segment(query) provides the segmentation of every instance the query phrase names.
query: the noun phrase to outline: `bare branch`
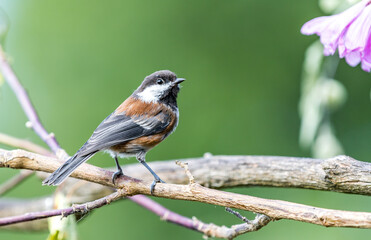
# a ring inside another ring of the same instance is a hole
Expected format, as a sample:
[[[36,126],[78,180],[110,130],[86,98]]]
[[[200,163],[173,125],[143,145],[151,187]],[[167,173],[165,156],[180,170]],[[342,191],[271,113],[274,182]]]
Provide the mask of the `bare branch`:
[[[101,207],[119,199],[126,194],[123,191],[119,190],[118,191],[107,196],[103,198],[90,202],[84,204],[74,205],[69,208],[53,210],[48,211],[28,213],[20,216],[10,217],[0,219],[0,226],[4,226],[23,222],[28,221],[36,220],[50,217],[55,216],[62,215],[62,217],[66,217],[72,214],[78,213],[82,213],[82,214],[86,213],[91,210]]]
[[[234,215],[246,223],[244,224],[235,225],[230,228],[224,226],[220,227],[213,224],[208,224],[206,225],[200,222],[195,218],[194,219],[193,224],[197,223],[199,225],[199,229],[201,230],[208,236],[223,238],[228,239],[232,239],[238,236],[248,232],[256,231],[267,225],[272,219],[264,214],[257,214],[256,218],[252,221],[248,220],[247,218],[242,216],[239,212],[235,211],[228,207],[227,206],[226,211]],[[195,179],[193,175],[190,171],[187,163],[176,160],[175,163],[184,169],[186,174],[189,179],[189,185],[195,184]],[[207,155],[208,157],[211,155]]]
[[[270,218],[264,215],[258,214],[253,221],[249,221],[243,224],[234,225],[229,228],[225,226],[218,226],[212,223],[208,224],[201,221],[194,217],[191,219],[180,215],[169,210],[165,208],[161,205],[148,198],[141,195],[137,195],[135,196],[129,197],[131,200],[143,206],[157,215],[161,217],[161,219],[167,221],[184,226],[190,229],[195,230],[204,234],[209,237],[214,237],[228,239],[232,239],[238,236],[248,232],[256,231],[268,224],[271,220]]]
[[[58,191],[63,193],[68,201],[76,204],[80,204],[92,201],[106,196],[114,192],[115,188],[107,187],[101,185],[72,178],[70,178],[62,186],[58,188]],[[54,195],[33,199],[0,198],[0,218],[21,215],[28,213],[34,212],[49,211],[53,209],[54,205]],[[46,219],[42,219],[40,220],[32,221],[9,225],[1,228],[5,228],[13,230],[44,231],[48,229],[48,224]]]
[[[229,208],[226,208],[226,211],[234,215],[246,223],[247,224],[241,224],[232,226],[233,232],[227,239],[231,239],[248,232],[256,231],[267,225],[272,219],[269,217],[263,214],[257,214],[254,220],[251,221],[241,215],[240,213]]]
[[[33,171],[25,170],[21,170],[20,173],[15,176],[4,183],[0,186],[0,196],[3,195],[10,190],[15,186],[22,182],[34,173]]]
[[[5,53],[0,44],[0,70],[4,77],[15,93],[23,109],[27,116],[30,121],[30,127],[32,127],[36,133],[40,136],[43,141],[47,143],[50,148],[56,153],[60,150],[59,144],[57,142],[53,134],[47,132],[45,128],[43,127],[35,110],[33,107],[31,102],[26,91],[21,84],[16,75],[7,61]]]
[[[17,148],[24,149],[33,152],[43,155],[48,156],[53,156],[54,154],[48,150],[34,143],[27,140],[16,138],[12,136],[2,133],[0,133],[0,143],[6,145],[11,146]]]
[[[229,239],[233,236],[235,232],[231,228],[216,226],[218,225],[204,223],[194,217],[191,219],[180,215],[165,208],[161,205],[154,201],[149,198],[145,197],[142,195],[134,195],[136,196],[129,197],[132,201],[137,203],[159,216],[163,220],[177,224],[202,233],[210,237],[215,237]]]
[[[197,184],[186,185],[166,184],[158,183],[156,187],[154,195],[159,197],[182,200],[197,201],[210,204],[250,211],[267,215],[273,219],[288,219],[311,223],[329,227],[344,227],[371,228],[371,213],[363,212],[356,212],[325,209],[283,201],[265,199],[244,195],[205,188]],[[143,181],[125,176],[121,177],[117,180],[117,185],[113,185],[111,181],[112,172],[88,164],[84,164],[71,174],[74,177],[85,180],[120,189],[125,192],[125,196],[130,196],[138,194],[150,195],[150,189],[151,181]],[[20,150],[10,151],[0,150],[0,167],[23,168],[33,170],[51,172],[55,170],[59,164],[52,158],[46,157]]]
[[[47,222],[40,220],[53,216],[60,216],[65,217],[72,214],[80,214],[83,216],[93,209],[98,208],[120,199],[126,193],[120,192],[109,195],[98,200],[82,204],[74,205],[68,208],[56,210],[52,210],[52,198],[50,197],[28,201],[17,200],[15,201],[11,200],[10,208],[14,208],[11,205],[19,205],[17,202],[21,204],[28,204],[33,201],[34,210],[40,209],[41,206],[42,211],[36,212],[29,212],[20,216],[0,218],[0,225],[2,228],[6,227],[10,229],[44,230],[47,229]],[[144,207],[158,215],[163,220],[177,224],[199,232],[209,237],[214,237],[228,239],[232,239],[247,232],[256,231],[270,222],[270,218],[264,215],[260,215],[258,214],[254,220],[243,224],[234,225],[229,228],[225,226],[220,226],[210,223],[211,224],[204,223],[194,217],[191,219],[170,211],[161,205],[142,195],[137,195],[135,196],[129,197],[132,201]],[[0,211],[3,207],[0,203]],[[8,203],[3,205],[9,207]],[[48,209],[43,209],[45,205]],[[10,211],[14,214],[13,210]]]
[[[234,215],[241,220],[247,223],[250,223],[250,220],[240,214],[239,212],[235,211],[228,207],[226,207],[225,210],[230,213]]]
[[[307,158],[291,157],[265,156],[214,156],[208,155],[202,158],[179,159],[189,163],[189,168],[197,183],[207,187],[216,188],[243,186],[264,186],[305,188],[366,195],[371,195],[371,163],[358,161],[346,156],[339,156],[324,160]],[[162,161],[160,162],[151,162],[151,167],[167,182],[179,184],[187,184],[189,180],[182,170],[170,161]],[[144,168],[136,165],[126,165],[124,171],[130,173],[130,176],[141,179],[150,180],[151,176],[147,174]]]
[[[1,219],[5,217],[21,215],[32,212],[36,212],[49,210],[53,209],[53,199],[52,195],[47,197],[31,199],[25,199],[3,198],[0,199],[0,215]],[[23,222],[6,226],[2,226],[0,229],[18,230],[29,231],[44,231],[48,229],[48,224],[46,220],[37,220],[33,221]]]

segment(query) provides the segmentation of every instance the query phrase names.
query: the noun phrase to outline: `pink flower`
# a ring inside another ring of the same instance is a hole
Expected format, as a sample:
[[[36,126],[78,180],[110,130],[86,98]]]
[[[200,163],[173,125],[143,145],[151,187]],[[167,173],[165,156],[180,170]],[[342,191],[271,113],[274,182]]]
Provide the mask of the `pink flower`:
[[[370,72],[371,68],[371,0],[363,0],[350,8],[339,14],[331,16],[326,16],[315,18],[304,24],[300,32],[307,35],[316,34],[320,36],[321,43],[324,45],[324,56],[333,55],[338,48],[340,58],[345,58],[347,63],[351,66],[356,66],[361,62],[363,71]]]

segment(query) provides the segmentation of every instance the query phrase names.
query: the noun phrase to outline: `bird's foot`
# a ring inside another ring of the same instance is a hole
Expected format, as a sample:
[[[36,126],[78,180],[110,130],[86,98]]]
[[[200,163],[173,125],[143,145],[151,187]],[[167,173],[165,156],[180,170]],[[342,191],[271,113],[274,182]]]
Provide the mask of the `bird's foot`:
[[[151,185],[150,189],[151,191],[151,195],[153,195],[154,191],[154,189],[157,183],[166,183],[164,181],[157,176],[157,178],[155,178]]]
[[[113,173],[112,178],[112,182],[115,186],[115,181],[118,177],[123,176],[124,176],[123,172],[120,168],[119,170],[114,173]]]

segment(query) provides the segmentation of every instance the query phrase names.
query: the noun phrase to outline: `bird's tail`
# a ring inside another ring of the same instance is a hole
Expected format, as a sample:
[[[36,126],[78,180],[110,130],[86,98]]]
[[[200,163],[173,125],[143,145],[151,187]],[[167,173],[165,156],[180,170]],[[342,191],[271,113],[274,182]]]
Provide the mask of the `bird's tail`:
[[[61,184],[76,168],[89,159],[95,154],[95,152],[84,156],[77,156],[77,154],[70,158],[61,166],[47,178],[43,181],[43,185],[53,185],[55,186]]]

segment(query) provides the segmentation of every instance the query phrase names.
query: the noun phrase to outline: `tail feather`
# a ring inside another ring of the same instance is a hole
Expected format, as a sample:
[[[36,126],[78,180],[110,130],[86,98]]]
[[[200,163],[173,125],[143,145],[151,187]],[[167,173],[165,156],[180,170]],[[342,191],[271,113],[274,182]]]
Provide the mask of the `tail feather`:
[[[43,185],[53,185],[55,186],[60,184],[78,167],[92,157],[95,153],[96,152],[83,156],[79,156],[75,155],[69,159],[61,166],[47,178],[43,181]]]

